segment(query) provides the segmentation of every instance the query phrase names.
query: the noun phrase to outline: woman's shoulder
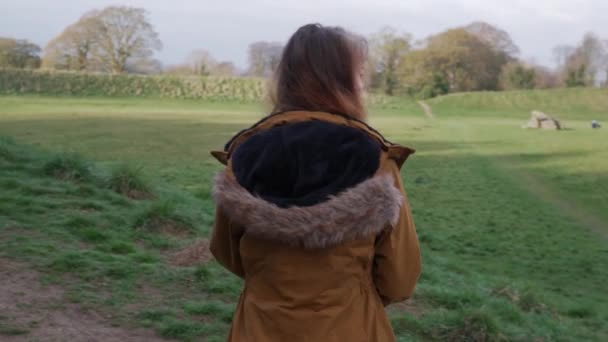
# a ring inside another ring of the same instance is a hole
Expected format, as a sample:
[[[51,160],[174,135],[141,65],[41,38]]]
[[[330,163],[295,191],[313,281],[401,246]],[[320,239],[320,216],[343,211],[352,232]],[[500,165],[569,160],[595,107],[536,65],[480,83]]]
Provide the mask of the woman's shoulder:
[[[254,136],[258,136],[257,143],[261,140],[272,141],[271,137],[285,136],[305,137],[306,141],[314,141],[323,140],[327,146],[334,146],[342,139],[346,137],[352,142],[358,143],[358,148],[363,151],[368,150],[373,146],[377,146],[401,167],[407,158],[416,151],[412,148],[391,142],[371,126],[364,122],[345,115],[321,112],[295,111],[278,113],[267,116],[253,125],[241,131],[231,138],[226,144],[223,151],[213,151],[212,155],[225,165],[239,146]],[[258,139],[263,135],[266,139]]]

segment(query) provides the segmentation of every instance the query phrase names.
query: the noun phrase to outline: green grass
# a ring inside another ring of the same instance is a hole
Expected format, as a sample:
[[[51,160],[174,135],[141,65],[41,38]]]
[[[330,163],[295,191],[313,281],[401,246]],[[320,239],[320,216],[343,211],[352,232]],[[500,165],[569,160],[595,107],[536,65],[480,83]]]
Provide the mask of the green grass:
[[[582,119],[589,120],[606,118],[606,113],[608,109],[608,89],[571,88],[571,89],[537,90],[528,90],[496,92],[460,93],[436,98],[428,101],[438,115],[456,117],[469,116],[524,118],[533,110],[538,110],[550,113],[561,119]]]
[[[608,297],[604,286],[608,281],[608,129],[592,131],[587,125],[592,118],[608,122],[608,106],[602,90],[572,90],[461,94],[430,100],[437,119],[429,121],[414,102],[392,98],[370,109],[371,122],[389,138],[419,150],[406,164],[403,174],[423,250],[423,273],[411,308],[391,307],[391,319],[400,341],[423,340],[529,340],[602,341],[608,339]],[[151,327],[161,336],[183,340],[224,340],[242,283],[215,263],[182,268],[170,266],[167,259],[177,249],[208,234],[214,216],[209,184],[219,167],[207,151],[220,148],[231,135],[261,117],[263,110],[257,105],[129,99],[86,99],[30,97],[0,97],[0,136],[11,136],[0,141],[0,254],[30,262],[34,267],[55,276],[80,304],[118,313],[120,322]],[[521,130],[534,108],[557,114],[570,129],[560,132]],[[132,199],[107,182],[118,173],[130,184],[143,184],[155,197]],[[68,157],[67,170],[79,170],[83,160],[90,177],[59,177],[45,170],[56,155]],[[112,172],[123,165],[138,165],[127,172]],[[167,221],[181,229],[165,231]]]
[[[118,193],[132,198],[139,199],[149,198],[154,196],[152,186],[145,178],[143,174],[142,168],[136,168],[127,164],[123,164],[115,167],[112,171],[106,182],[106,186],[110,189]]]

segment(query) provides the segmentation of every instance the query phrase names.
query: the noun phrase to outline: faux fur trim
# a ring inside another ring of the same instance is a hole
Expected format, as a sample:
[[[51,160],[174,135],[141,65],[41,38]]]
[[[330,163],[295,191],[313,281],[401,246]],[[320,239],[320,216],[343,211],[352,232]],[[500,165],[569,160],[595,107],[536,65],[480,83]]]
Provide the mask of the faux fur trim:
[[[397,223],[404,198],[390,175],[375,176],[335,196],[330,197],[327,201],[311,206],[282,208],[253,195],[240,185],[234,178],[223,171],[216,176],[213,194],[217,204],[234,222],[244,227],[246,234],[263,239],[277,241],[289,245],[312,249],[329,247],[379,233],[389,225],[393,226]]]

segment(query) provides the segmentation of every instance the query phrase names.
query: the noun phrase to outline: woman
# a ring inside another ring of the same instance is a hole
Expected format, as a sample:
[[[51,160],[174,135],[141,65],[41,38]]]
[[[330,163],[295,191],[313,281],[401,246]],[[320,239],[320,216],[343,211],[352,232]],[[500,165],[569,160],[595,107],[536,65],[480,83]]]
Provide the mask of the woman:
[[[211,252],[223,266],[246,281],[235,313],[229,341],[394,341],[395,338],[383,306],[410,298],[420,273],[420,253],[414,226],[400,176],[400,167],[413,150],[389,142],[364,122],[362,70],[366,60],[367,46],[364,40],[339,28],[307,25],[300,28],[288,42],[275,75],[274,113],[231,139],[223,151],[211,153],[228,167],[215,178],[214,193],[217,209],[211,245]]]

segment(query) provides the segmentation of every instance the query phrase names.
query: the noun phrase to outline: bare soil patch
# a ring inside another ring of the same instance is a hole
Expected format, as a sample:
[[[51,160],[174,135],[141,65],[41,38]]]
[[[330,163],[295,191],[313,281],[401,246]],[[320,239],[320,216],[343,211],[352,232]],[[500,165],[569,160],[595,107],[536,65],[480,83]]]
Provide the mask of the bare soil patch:
[[[165,341],[150,331],[145,329],[114,326],[108,319],[99,313],[81,308],[77,304],[69,303],[64,297],[64,290],[56,285],[45,285],[41,283],[39,273],[30,269],[24,264],[19,263],[0,257],[0,341],[105,341]]]
[[[209,249],[209,241],[206,239],[200,239],[193,244],[177,252],[170,257],[170,264],[174,266],[178,266],[185,267],[206,263],[212,260],[213,256]]]
[[[389,312],[404,312],[409,314],[419,319],[424,314],[424,310],[422,306],[414,299],[410,299],[405,301],[393,304],[388,307]]]

